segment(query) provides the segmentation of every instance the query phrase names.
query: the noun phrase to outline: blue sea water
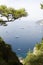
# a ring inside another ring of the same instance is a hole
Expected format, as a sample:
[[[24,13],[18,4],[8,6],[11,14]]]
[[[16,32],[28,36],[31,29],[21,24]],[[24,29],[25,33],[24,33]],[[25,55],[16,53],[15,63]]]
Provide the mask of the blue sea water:
[[[20,57],[25,57],[27,52],[30,50],[28,49],[32,50],[37,42],[40,42],[42,37],[43,37],[43,25],[41,26],[36,23],[36,21],[31,20],[19,19],[17,20],[16,20],[13,22],[7,22],[7,26],[0,26],[0,36],[4,39],[6,43],[10,44],[12,46],[12,50],[15,51],[19,58]]]

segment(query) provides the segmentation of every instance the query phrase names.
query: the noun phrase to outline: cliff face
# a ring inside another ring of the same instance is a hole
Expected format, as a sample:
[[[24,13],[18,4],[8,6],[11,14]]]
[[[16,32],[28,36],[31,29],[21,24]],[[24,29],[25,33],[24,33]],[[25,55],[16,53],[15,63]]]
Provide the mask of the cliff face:
[[[22,65],[19,61],[17,55],[16,57],[16,53],[12,51],[11,46],[10,45],[5,43],[1,37],[0,38],[0,65]]]

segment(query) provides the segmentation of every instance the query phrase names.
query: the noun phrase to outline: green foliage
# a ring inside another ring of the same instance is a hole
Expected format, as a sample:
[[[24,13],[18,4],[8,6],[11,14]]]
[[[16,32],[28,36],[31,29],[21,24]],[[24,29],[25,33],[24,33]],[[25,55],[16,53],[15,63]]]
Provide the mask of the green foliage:
[[[3,5],[1,5],[0,8],[0,14],[5,13],[6,13],[7,9],[7,6]]]
[[[0,22],[3,22],[3,19],[0,19]]]
[[[0,19],[0,24],[4,26],[8,26],[7,25],[5,21],[2,20],[4,19]]]
[[[13,19],[15,19],[19,18],[23,16],[27,16],[27,13],[24,8],[17,10],[16,10],[13,8],[8,8],[7,6],[3,5],[1,5],[0,8],[0,14],[3,16],[7,17],[8,20],[9,14],[11,14]],[[11,18],[11,20],[12,20],[12,19]]]
[[[43,52],[43,37],[41,41],[41,42],[35,45],[35,46],[37,49],[38,50],[42,50]]]
[[[17,10],[13,9],[15,8],[8,7],[4,5],[0,5],[0,14],[1,16],[0,17],[4,17],[2,16],[6,17],[7,21],[6,19],[5,21],[0,18],[0,24],[6,26],[7,26],[6,22],[13,21],[16,19],[17,19],[23,16],[23,17],[27,16],[27,13],[24,8]]]
[[[14,17],[15,19],[19,18],[23,16],[27,16],[27,11],[26,13],[24,8],[17,10],[14,12]]]
[[[19,61],[17,55],[16,57],[16,53],[12,51],[11,46],[10,45],[5,43],[1,37],[0,38],[0,65],[22,65]]]
[[[35,46],[37,53],[36,54],[32,53],[36,51],[34,50],[33,52],[29,52],[24,60],[24,65],[43,65],[43,38],[40,43],[36,44]]]
[[[41,9],[43,9],[43,4],[39,4],[41,5]]]

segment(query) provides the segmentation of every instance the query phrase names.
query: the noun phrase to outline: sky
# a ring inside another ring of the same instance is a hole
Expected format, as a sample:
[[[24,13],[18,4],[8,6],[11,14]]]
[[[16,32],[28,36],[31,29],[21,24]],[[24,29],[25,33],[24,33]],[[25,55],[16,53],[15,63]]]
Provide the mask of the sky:
[[[43,0],[0,0],[0,5],[6,5],[10,7],[14,7],[16,9],[25,8],[29,15],[27,18],[29,19],[36,20],[34,19],[38,20],[36,19],[42,19],[43,17],[43,10],[40,9],[40,4],[41,2],[42,4]]]

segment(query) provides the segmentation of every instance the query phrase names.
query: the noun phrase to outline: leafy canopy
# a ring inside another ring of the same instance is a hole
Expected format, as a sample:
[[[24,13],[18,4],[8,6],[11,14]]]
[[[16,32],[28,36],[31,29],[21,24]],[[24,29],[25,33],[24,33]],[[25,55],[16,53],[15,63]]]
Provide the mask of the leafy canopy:
[[[15,19],[19,18],[23,16],[27,16],[27,13],[24,8],[17,10],[13,9],[15,8],[8,7],[4,5],[0,5],[0,14],[3,16],[7,17],[8,21],[9,19],[9,14],[13,15],[12,16],[11,20],[14,19]]]

